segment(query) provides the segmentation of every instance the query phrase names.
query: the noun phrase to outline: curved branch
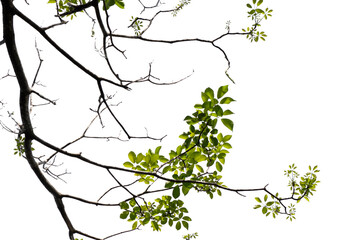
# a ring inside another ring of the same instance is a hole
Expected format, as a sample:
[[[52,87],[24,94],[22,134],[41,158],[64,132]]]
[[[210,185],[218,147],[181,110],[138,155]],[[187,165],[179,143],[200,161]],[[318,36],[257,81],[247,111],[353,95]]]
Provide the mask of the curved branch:
[[[235,192],[261,191],[262,191],[266,188],[262,188],[244,189],[230,188],[211,182],[207,182],[191,180],[185,180],[171,179],[158,174],[155,172],[149,172],[136,170],[125,168],[120,167],[101,164],[93,161],[88,158],[85,157],[80,154],[71,153],[57,147],[45,141],[36,135],[34,133],[34,137],[33,139],[37,141],[43,145],[53,150],[61,153],[67,156],[78,159],[89,164],[108,170],[116,170],[124,172],[139,174],[153,176],[162,180],[170,182],[181,183],[185,183],[200,184],[217,187],[228,191]]]
[[[20,97],[19,101],[21,118],[25,136],[24,148],[27,161],[35,174],[42,184],[53,196],[58,209],[69,230],[70,239],[72,239],[72,234],[75,230],[65,210],[64,204],[61,199],[61,194],[56,189],[44,176],[38,166],[33,156],[31,143],[34,135],[30,117],[29,106],[29,100],[31,92],[27,79],[22,66],[22,63],[18,54],[15,40],[13,19],[14,15],[18,12],[11,1],[6,0],[2,0],[3,8],[4,32],[4,36],[9,56],[17,78],[20,89]]]

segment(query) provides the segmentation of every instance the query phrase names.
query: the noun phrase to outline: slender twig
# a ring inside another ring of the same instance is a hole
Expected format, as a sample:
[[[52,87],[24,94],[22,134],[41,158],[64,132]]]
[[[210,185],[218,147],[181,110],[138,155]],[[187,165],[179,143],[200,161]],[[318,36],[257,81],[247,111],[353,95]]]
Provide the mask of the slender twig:
[[[36,91],[35,90],[31,90],[31,92],[37,95],[41,98],[45,100],[54,105],[56,105],[56,100],[54,101],[55,100],[51,100],[42,95]]]
[[[161,4],[163,4],[159,1],[161,0],[156,1],[158,2],[152,6],[146,6],[139,0],[138,1],[142,6],[143,8],[141,12],[139,13],[141,14],[147,9],[156,8],[157,7]]]

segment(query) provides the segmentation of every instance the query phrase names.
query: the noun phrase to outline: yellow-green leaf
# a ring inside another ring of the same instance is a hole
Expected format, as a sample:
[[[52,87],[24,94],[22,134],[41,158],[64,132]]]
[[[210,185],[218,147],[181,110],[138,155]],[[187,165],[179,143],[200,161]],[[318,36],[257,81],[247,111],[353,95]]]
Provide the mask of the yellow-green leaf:
[[[229,119],[228,119],[225,118],[221,119],[222,123],[229,129],[232,131],[233,131],[233,125],[234,127],[233,121]]]
[[[129,151],[128,157],[132,163],[135,163],[136,157],[135,153],[132,151],[130,153]]]

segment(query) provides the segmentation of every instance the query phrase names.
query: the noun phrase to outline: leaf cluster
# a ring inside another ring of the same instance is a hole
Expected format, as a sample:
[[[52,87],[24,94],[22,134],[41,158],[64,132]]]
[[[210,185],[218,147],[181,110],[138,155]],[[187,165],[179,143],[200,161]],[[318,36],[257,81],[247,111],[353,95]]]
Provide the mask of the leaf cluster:
[[[24,137],[20,135],[21,136],[17,136],[19,137],[15,139],[16,143],[16,147],[14,149],[14,155],[17,155],[21,157],[24,153],[25,155],[25,149],[24,145],[25,141],[25,137]],[[32,148],[30,149],[33,151],[36,149]]]
[[[259,204],[254,206],[254,210],[255,209],[261,208],[263,214],[267,216],[270,216],[268,215],[272,214],[273,218],[276,218],[276,214],[277,216],[280,212],[281,207],[280,206],[280,202],[275,199],[275,197],[278,197],[278,192],[275,196],[271,196],[272,201],[268,201],[269,199],[267,193],[264,197],[262,201],[259,197],[256,197],[255,199]]]
[[[316,190],[317,184],[321,181],[318,181],[316,174],[321,170],[318,170],[318,166],[313,167],[309,166],[309,172],[305,173],[303,177],[302,176],[298,182],[299,174],[296,170],[298,168],[293,164],[289,165],[289,169],[284,171],[284,175],[288,177],[289,181],[288,185],[291,192],[291,196],[287,198],[280,198],[278,193],[272,194],[266,190],[270,195],[272,201],[268,201],[268,195],[266,194],[263,199],[263,201],[258,197],[254,198],[259,204],[255,205],[254,208],[255,209],[261,208],[263,214],[267,216],[271,214],[275,218],[279,213],[288,215],[287,218],[291,221],[295,219],[295,215],[296,209],[294,204],[289,204],[288,209],[283,205],[282,201],[289,200],[295,200],[298,204],[303,198],[309,201],[309,197],[313,195]],[[282,205],[285,209],[285,213],[280,211]]]
[[[318,166],[313,167],[309,166],[309,171],[305,175],[301,177],[299,182],[296,180],[298,179],[300,175],[295,171],[296,167],[293,163],[292,165],[289,165],[289,170],[284,171],[284,175],[285,175],[289,178],[289,182],[288,186],[289,186],[291,191],[293,191],[293,196],[302,196],[299,198],[304,198],[308,201],[309,201],[309,197],[313,195],[313,194],[316,190],[317,183],[321,182],[317,180],[317,176],[316,174],[321,170],[318,170]]]
[[[184,238],[182,239],[189,240],[193,238],[196,239],[197,236],[198,238],[198,233],[196,232],[192,234],[188,234],[182,237]]]
[[[160,155],[161,146],[157,147],[154,153],[150,148],[148,151],[145,155],[141,153],[140,153],[136,155],[133,151],[129,152],[128,157],[130,161],[123,163],[124,167],[130,168],[134,170],[146,172],[154,172],[159,168],[159,164],[168,162],[168,159],[166,158],[162,155]],[[140,174],[136,173],[135,176],[140,176],[139,181],[148,184],[155,181],[152,179],[155,177],[151,175]]]
[[[221,133],[217,126],[218,118],[227,129],[232,131],[234,126],[233,121],[228,118],[233,112],[223,107],[236,100],[230,97],[225,96],[228,91],[228,85],[219,87],[216,94],[210,87],[206,89],[201,94],[202,103],[194,106],[196,110],[192,115],[186,116],[184,120],[189,126],[188,131],[183,133],[179,136],[184,142],[174,150],[171,150],[168,158],[160,154],[161,146],[157,147],[154,151],[150,150],[145,154],[140,153],[136,155],[132,150],[128,155],[129,160],[122,164],[126,167],[137,171],[154,173],[168,176],[169,181],[165,183],[164,188],[172,191],[172,196],[163,196],[162,198],[156,199],[154,203],[148,203],[142,206],[136,205],[135,199],[122,203],[121,208],[125,210],[120,217],[124,219],[129,218],[133,222],[133,228],[136,228],[138,223],[145,225],[150,222],[153,229],[159,231],[162,225],[168,223],[171,227],[176,221],[175,228],[180,229],[183,225],[187,230],[189,218],[183,214],[188,212],[183,206],[183,202],[178,198],[182,195],[187,195],[192,188],[199,192],[204,192],[208,194],[211,199],[216,192],[221,197],[221,192],[217,186],[226,186],[219,180],[223,177],[217,173],[222,172],[225,161],[226,155],[232,147],[229,142],[232,136]],[[139,181],[151,185],[156,179],[154,174],[135,173]]]
[[[178,231],[183,227],[187,229],[189,228],[188,222],[191,221],[191,217],[184,215],[189,212],[184,206],[183,208],[184,202],[183,201],[174,199],[170,196],[165,195],[160,198],[155,199],[155,202],[145,202],[140,206],[134,198],[126,202],[120,203],[120,208],[124,210],[120,215],[120,219],[126,219],[130,222],[133,222],[132,229],[138,228],[139,224],[144,226],[150,223],[151,226],[154,231],[161,231],[161,227],[167,224],[171,227],[174,226]]]
[[[187,5],[191,3],[191,0],[180,0],[180,2],[178,4],[172,12],[172,14],[174,17],[177,16],[178,12],[181,10]]]
[[[246,29],[242,29],[243,32],[247,32],[251,33],[247,35],[247,40],[248,38],[251,42],[255,41],[256,43],[260,39],[264,41],[267,36],[264,31],[259,31],[257,28],[261,26],[260,23],[263,19],[267,20],[268,18],[272,16],[272,14],[270,14],[274,11],[268,8],[264,10],[258,7],[263,3],[263,0],[252,0],[252,4],[248,3],[246,6],[251,9],[248,13],[248,17],[252,19],[254,22],[254,24]]]
[[[132,16],[130,20],[132,22],[131,26],[133,29],[136,36],[140,36],[142,34],[141,30],[143,27],[143,21],[142,21],[137,18],[135,18]]]
[[[69,13],[73,11],[76,7],[89,3],[89,0],[48,0],[48,3],[55,3],[57,7],[57,10],[59,14]],[[98,2],[102,1],[103,3],[103,9],[106,10],[115,5],[122,9],[126,8],[125,7],[123,0],[98,0]],[[65,14],[65,16],[70,16],[71,20],[72,20],[75,15],[76,17],[76,13],[72,13],[70,14]],[[80,11],[78,12],[82,12],[84,11]]]

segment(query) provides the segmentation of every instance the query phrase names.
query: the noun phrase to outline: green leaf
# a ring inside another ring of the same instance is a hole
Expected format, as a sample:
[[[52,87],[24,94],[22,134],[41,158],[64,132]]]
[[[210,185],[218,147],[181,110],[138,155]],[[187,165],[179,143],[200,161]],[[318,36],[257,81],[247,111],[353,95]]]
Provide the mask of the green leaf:
[[[48,3],[56,3],[56,0],[49,0]]]
[[[160,151],[162,147],[163,146],[158,146],[155,150],[155,154],[159,155]]]
[[[207,192],[211,200],[212,198],[213,200],[213,193],[211,192]]]
[[[188,221],[192,221],[192,219],[190,217],[186,216],[185,217],[184,215],[183,220]]]
[[[176,200],[180,195],[180,190],[179,186],[176,186],[173,190],[172,195]]]
[[[257,6],[260,6],[263,2],[263,0],[259,0],[257,4]]]
[[[203,92],[201,93],[201,97],[203,101],[204,102],[205,102],[210,98]]]
[[[223,167],[220,162],[216,162],[216,168],[220,173],[222,171]]]
[[[190,190],[191,189],[184,186],[182,186],[182,191],[185,197],[187,195]]]
[[[254,209],[257,209],[261,207],[261,205],[258,205],[254,206]]]
[[[219,87],[219,88],[217,92],[217,98],[219,99],[223,96],[228,92],[228,85],[223,86]],[[250,7],[251,9],[251,6]]]
[[[124,9],[124,5],[125,6],[124,2],[123,2],[120,0],[115,0],[115,3],[119,8]]]
[[[168,182],[165,184],[165,188],[171,188],[174,184],[174,182]]]
[[[226,135],[223,139],[224,143],[225,142],[229,141],[232,137],[232,135]]]
[[[205,93],[211,100],[214,99],[214,92],[211,88],[207,88],[205,91]]]
[[[188,222],[184,221],[182,221],[182,225],[188,230],[189,226]]]
[[[133,168],[134,167],[132,163],[130,162],[125,162],[123,165],[128,168]]]
[[[179,220],[176,225],[176,229],[179,230],[181,229],[181,224]]]
[[[168,218],[164,217],[161,219],[161,224],[163,225],[167,223]]]
[[[213,145],[216,146],[218,145],[218,139],[212,136],[210,136],[210,140]]]
[[[162,172],[164,174],[169,171],[171,170],[171,166],[168,166],[164,167],[164,168]]]
[[[135,220],[136,218],[136,214],[133,212],[131,212],[130,215],[130,220]]]
[[[226,97],[224,98],[219,102],[222,104],[228,104],[234,101],[236,101],[230,97]]]
[[[268,197],[267,193],[264,197],[264,201],[266,202],[268,198]]]
[[[145,214],[145,218],[142,222],[143,225],[147,225],[145,224],[149,223],[151,217],[149,213],[147,211]]]
[[[105,0],[105,6],[104,6],[107,11],[111,6],[115,4],[115,0]]]
[[[160,230],[157,222],[153,221],[151,221],[151,223],[153,230],[159,231]]]
[[[196,155],[194,159],[196,160],[194,161],[201,162],[206,160],[206,156],[204,155],[198,154],[200,155]]]
[[[136,157],[135,153],[132,151],[130,153],[129,151],[128,157],[132,163],[135,163]]]
[[[261,201],[259,197],[255,197],[255,200],[260,203],[261,203]]]
[[[186,208],[182,207],[181,209],[180,207],[180,211],[183,213],[188,213],[188,210]],[[184,218],[185,218],[185,217],[184,216]]]
[[[222,154],[219,154],[218,158],[221,163],[224,164],[225,164],[225,154],[221,153]]]
[[[245,5],[249,8],[251,8],[253,7],[249,4],[247,4]]]
[[[229,119],[228,119],[225,118],[221,119],[222,123],[229,129],[232,131],[233,131],[233,125],[234,127],[233,121]]]
[[[179,138],[186,140],[188,137],[188,133],[184,133],[180,135]]]
[[[132,230],[135,230],[137,227],[138,223],[139,222],[135,221],[132,226]]]
[[[225,110],[223,114],[223,116],[235,114],[230,110]]]
[[[144,155],[141,153],[139,153],[136,158],[136,163],[139,163],[144,159]]]
[[[220,142],[224,141],[223,140],[223,134],[221,133],[220,132],[217,136],[217,138],[219,141]]]
[[[268,208],[264,206],[262,209],[262,213],[265,214],[266,214],[268,209],[266,209]]]
[[[188,188],[191,189],[193,186],[193,184],[188,182],[184,182],[183,185]],[[189,177],[191,175],[190,173]],[[192,172],[192,171],[191,170],[191,172]]]
[[[219,117],[222,117],[223,116],[223,112],[222,108],[218,105],[216,105],[213,110],[216,114],[218,118]]]
[[[211,123],[209,125],[213,128],[215,128],[217,124],[217,120],[219,119],[214,118],[216,119],[212,119]],[[210,132],[215,134],[217,133],[217,129],[214,129]],[[215,130],[215,133],[214,132]]]
[[[136,202],[133,197],[129,202],[130,206],[133,207],[136,205]]]
[[[121,202],[120,204],[120,208],[125,210],[129,209],[129,204],[126,202]]]
[[[202,173],[204,172],[203,168],[199,165],[196,165],[197,170]]]
[[[203,141],[202,142],[201,146],[203,147],[201,148],[206,148],[208,146],[209,142],[208,137],[205,137]]]
[[[200,104],[196,104],[195,103],[194,108],[199,109],[203,108],[202,107],[202,105]]]
[[[126,219],[128,217],[129,213],[129,211],[125,211],[121,213],[120,216],[121,219]]]

